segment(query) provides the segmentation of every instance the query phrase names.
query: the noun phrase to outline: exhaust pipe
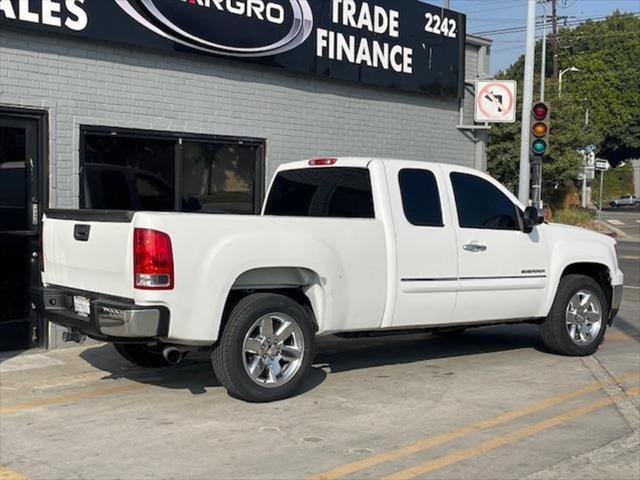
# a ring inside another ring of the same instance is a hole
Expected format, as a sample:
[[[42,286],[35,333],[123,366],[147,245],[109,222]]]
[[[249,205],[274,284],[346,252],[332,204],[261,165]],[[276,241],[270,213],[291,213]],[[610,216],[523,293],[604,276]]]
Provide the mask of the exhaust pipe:
[[[175,347],[165,347],[162,352],[163,356],[168,363],[172,365],[176,365],[180,363],[183,357],[183,352],[179,349]]]

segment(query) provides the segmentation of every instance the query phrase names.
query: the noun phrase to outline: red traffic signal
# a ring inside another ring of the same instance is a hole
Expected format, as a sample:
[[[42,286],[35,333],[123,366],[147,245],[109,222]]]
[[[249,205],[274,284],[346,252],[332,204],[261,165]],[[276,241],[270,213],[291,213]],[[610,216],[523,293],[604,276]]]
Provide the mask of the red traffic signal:
[[[533,106],[532,111],[533,115],[536,120],[544,120],[548,117],[549,110],[548,106],[544,103],[540,102],[541,103],[538,103]]]

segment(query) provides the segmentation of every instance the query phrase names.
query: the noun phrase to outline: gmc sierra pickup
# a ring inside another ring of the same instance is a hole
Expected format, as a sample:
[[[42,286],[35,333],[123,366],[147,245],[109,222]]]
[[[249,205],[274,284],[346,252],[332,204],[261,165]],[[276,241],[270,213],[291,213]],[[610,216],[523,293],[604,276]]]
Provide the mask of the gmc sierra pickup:
[[[138,365],[154,367],[176,363],[191,350],[210,349],[214,373],[233,396],[250,401],[270,401],[294,395],[311,366],[316,335],[428,330],[438,333],[458,333],[467,328],[498,323],[537,323],[549,352],[577,356],[594,354],[620,306],[623,281],[613,239],[584,229],[544,223],[535,208],[524,208],[508,190],[490,177],[474,170],[444,164],[364,158],[322,158],[280,166],[271,184],[261,216],[112,211],[50,210],[45,215],[43,237],[43,284],[38,304],[49,320],[68,327],[71,338],[83,335],[113,343],[120,354]]]

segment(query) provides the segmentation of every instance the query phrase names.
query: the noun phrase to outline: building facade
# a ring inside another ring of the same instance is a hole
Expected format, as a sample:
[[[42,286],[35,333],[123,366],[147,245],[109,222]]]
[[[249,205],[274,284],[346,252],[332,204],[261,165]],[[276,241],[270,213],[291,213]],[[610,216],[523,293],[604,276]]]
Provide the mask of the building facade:
[[[29,301],[29,289],[38,284],[38,235],[42,212],[48,208],[164,209],[213,213],[257,213],[266,186],[279,164],[316,156],[341,155],[388,157],[452,163],[486,169],[486,127],[473,124],[474,80],[488,76],[490,41],[467,35],[464,50],[464,92],[458,97],[432,95],[295,72],[267,65],[183,51],[171,52],[92,39],[81,39],[52,33],[27,30],[0,23],[0,172],[2,211],[2,259],[7,266],[0,279],[0,302],[14,304],[0,316],[1,348],[5,350],[36,346],[58,347],[61,334],[33,315]]]

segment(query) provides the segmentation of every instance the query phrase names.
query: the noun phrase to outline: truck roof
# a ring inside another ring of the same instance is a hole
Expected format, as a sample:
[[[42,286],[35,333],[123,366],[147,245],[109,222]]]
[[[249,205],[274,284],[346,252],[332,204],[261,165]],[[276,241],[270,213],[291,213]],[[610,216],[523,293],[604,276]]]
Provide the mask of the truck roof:
[[[476,169],[447,163],[420,161],[422,160],[408,160],[374,157],[328,157],[317,157],[305,160],[283,164],[277,169],[276,173],[289,170],[324,168],[350,167],[355,168],[368,168],[371,162],[375,161],[387,164],[400,162],[405,168],[439,168],[446,176],[452,172],[468,173],[474,175],[481,173]],[[485,174],[485,178],[492,183],[510,198],[515,204],[524,209],[525,207],[514,194],[494,178]],[[317,165],[313,164],[317,161]]]
[[[328,156],[326,157],[315,157],[304,160],[282,164],[278,169],[278,171],[314,168],[349,167],[356,168],[367,168],[372,161],[378,161],[384,163],[390,163],[401,162],[409,167],[418,167],[439,166],[446,172],[454,171],[465,172],[478,172],[471,168],[451,164],[418,160],[409,160],[388,158],[376,157],[334,157]],[[312,162],[317,161],[322,161],[329,160],[336,162],[330,165],[325,164],[313,165]]]

